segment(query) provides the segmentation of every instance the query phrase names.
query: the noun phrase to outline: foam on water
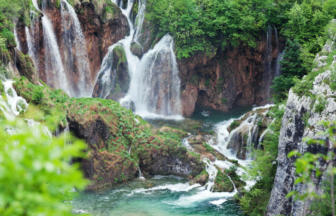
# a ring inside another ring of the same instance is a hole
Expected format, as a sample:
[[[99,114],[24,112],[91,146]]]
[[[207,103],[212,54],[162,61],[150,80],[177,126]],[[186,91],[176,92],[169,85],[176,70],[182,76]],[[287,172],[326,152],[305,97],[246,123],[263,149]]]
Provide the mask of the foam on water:
[[[196,194],[188,196],[184,196],[182,195],[178,200],[170,202],[165,202],[168,204],[181,207],[189,208],[197,206],[199,203],[204,201],[216,198],[229,198],[233,197],[236,193],[235,191],[233,192],[211,192],[204,188],[201,188]]]
[[[140,188],[132,191],[130,195],[132,195],[135,193],[151,193],[158,190],[169,190],[172,192],[182,192],[182,191],[186,192],[198,187],[202,187],[201,186],[200,184],[195,184],[190,186],[188,182],[187,183],[169,184],[159,186],[146,189],[144,188]]]
[[[218,199],[220,200],[210,201],[210,203],[218,206],[222,204],[228,200],[225,199]]]

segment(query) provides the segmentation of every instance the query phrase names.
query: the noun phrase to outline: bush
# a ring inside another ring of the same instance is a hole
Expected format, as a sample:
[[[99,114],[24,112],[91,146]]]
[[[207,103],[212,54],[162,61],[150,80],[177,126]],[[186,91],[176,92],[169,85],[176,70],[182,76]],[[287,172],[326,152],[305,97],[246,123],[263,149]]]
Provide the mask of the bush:
[[[239,122],[235,120],[230,124],[230,129],[231,131],[238,127],[239,126]]]
[[[32,98],[33,101],[37,104],[39,104],[42,100],[44,95],[43,90],[44,89],[36,86],[33,93]]]
[[[51,138],[43,133],[41,128],[35,128],[34,132],[29,128],[25,122],[19,121],[11,123],[0,121],[0,136],[3,140],[0,144],[1,149],[0,154],[1,161],[0,166],[1,173],[0,178],[0,215],[71,215],[71,206],[70,202],[74,193],[70,192],[74,187],[77,189],[83,189],[88,182],[84,178],[77,164],[70,165],[69,162],[71,157],[84,157],[82,151],[86,148],[83,142],[73,139],[72,145],[64,145],[64,136]],[[10,135],[4,130],[8,127],[15,127],[17,133]]]

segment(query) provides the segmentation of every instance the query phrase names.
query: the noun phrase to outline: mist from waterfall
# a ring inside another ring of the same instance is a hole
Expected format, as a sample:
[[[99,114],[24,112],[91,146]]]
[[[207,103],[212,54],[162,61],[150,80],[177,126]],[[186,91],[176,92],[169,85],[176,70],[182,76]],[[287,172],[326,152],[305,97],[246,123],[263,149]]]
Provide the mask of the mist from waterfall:
[[[135,105],[136,113],[144,117],[175,118],[182,118],[180,94],[180,80],[178,74],[178,69],[176,59],[174,52],[174,45],[173,38],[168,34],[163,37],[159,42],[140,59],[131,52],[131,46],[132,42],[140,44],[137,41],[143,24],[145,8],[145,2],[139,1],[138,13],[135,19],[136,27],[132,24],[131,13],[134,2],[129,0],[126,9],[122,9],[122,5],[119,6],[122,12],[127,18],[130,28],[130,35],[116,43],[123,47],[126,55],[128,66],[128,70],[131,76],[130,87],[125,97],[120,100],[120,103],[127,108],[132,100]],[[109,78],[112,71],[112,56],[113,50],[116,45],[110,47],[104,59],[96,81],[101,77],[103,78],[100,85],[104,86],[109,85],[115,81]],[[109,92],[105,88],[100,96],[106,97]],[[117,0],[112,2],[117,4]]]

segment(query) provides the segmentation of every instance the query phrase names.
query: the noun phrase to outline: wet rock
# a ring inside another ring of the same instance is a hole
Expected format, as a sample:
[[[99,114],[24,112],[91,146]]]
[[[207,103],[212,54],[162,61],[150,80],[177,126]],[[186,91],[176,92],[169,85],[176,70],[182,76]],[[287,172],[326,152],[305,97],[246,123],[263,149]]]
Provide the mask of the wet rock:
[[[140,60],[143,54],[142,48],[138,43],[134,42],[131,44],[131,52],[135,55],[139,57]]]
[[[116,46],[113,51],[108,54],[107,58],[109,58],[109,64],[106,68],[106,70],[103,70],[99,76],[93,92],[93,97],[97,97],[115,100],[118,101],[125,96],[128,91],[130,82],[130,76],[128,70],[128,65],[127,60],[123,46]]]
[[[179,74],[181,81],[181,96],[183,111],[183,115],[189,116],[193,114],[196,105],[209,107],[216,110],[227,111],[231,110],[234,105],[263,105],[271,102],[267,100],[271,97],[269,87],[273,78],[275,68],[271,68],[271,74],[267,68],[270,60],[272,65],[276,65],[277,54],[284,49],[284,45],[283,41],[279,41],[279,51],[276,45],[276,38],[274,33],[272,36],[272,50],[271,57],[267,56],[267,35],[261,33],[257,48],[251,49],[250,47],[241,45],[236,47],[229,45],[223,50],[219,49],[211,54],[210,56],[202,52],[198,52],[188,58],[184,58],[178,59],[179,70]]]
[[[101,63],[108,50],[109,46],[113,45],[129,33],[129,28],[127,19],[122,13],[118,6],[109,1],[94,0],[90,1],[84,0],[86,1],[75,1],[73,6],[76,12],[81,25],[82,31],[85,37],[85,43],[88,55],[90,73],[87,77],[91,78],[86,82],[89,82],[94,86],[96,80],[100,69]],[[58,0],[50,0],[43,10],[44,14],[49,18],[53,26],[60,52],[63,63],[71,61],[70,56],[75,56],[75,49],[69,49],[62,39],[69,29],[74,28],[73,23],[63,28],[61,23],[62,18]],[[43,30],[41,20],[36,18],[36,21],[31,23],[30,31],[33,38],[33,45],[36,49],[37,63],[35,66],[39,78],[46,83],[48,75],[50,80],[55,79],[51,73],[47,73],[44,62]],[[28,51],[27,36],[25,30],[25,24],[20,21],[17,25],[17,31],[18,37],[23,53],[27,55]],[[67,76],[71,83],[76,84],[79,82],[79,67],[77,61],[73,61],[70,68],[65,67],[64,69]]]

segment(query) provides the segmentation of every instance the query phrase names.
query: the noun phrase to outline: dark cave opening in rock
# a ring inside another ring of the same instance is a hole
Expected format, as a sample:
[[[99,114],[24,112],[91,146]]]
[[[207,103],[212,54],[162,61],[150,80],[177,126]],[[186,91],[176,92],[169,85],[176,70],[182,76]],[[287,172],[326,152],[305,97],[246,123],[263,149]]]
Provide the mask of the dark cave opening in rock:
[[[198,94],[197,100],[196,102],[196,106],[210,107],[212,107],[208,105],[212,102],[210,102],[210,98],[206,93],[204,90],[200,90]]]

